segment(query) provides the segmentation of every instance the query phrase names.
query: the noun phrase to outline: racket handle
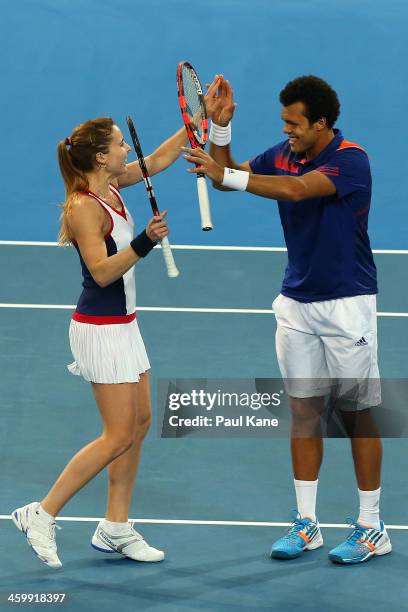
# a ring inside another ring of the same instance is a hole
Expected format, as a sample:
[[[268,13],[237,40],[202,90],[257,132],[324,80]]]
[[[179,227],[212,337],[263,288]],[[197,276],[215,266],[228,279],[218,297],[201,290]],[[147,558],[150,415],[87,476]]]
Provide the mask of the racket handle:
[[[197,185],[199,205],[200,210],[201,222],[201,226],[203,231],[208,231],[213,229],[213,226],[211,218],[211,213],[208,192],[206,181],[204,176],[202,175],[197,177]]]
[[[179,275],[179,271],[176,266],[168,238],[166,237],[161,240],[161,245],[164,259],[167,270],[167,273],[170,278],[174,278]]]

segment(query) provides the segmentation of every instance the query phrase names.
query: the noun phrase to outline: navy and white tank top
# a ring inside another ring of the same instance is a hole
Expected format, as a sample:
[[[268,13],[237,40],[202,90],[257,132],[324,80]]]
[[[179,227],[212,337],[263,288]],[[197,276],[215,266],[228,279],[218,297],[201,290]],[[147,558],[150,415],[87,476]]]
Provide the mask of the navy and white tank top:
[[[81,322],[101,325],[105,324],[128,323],[134,320],[136,316],[136,296],[134,270],[134,266],[127,271],[123,276],[106,287],[101,287],[95,282],[82,257],[77,243],[73,241],[74,246],[78,252],[82,269],[83,281],[83,289],[73,316],[74,320]],[[128,246],[133,237],[134,231],[134,225],[132,217],[127,209],[119,192],[114,186],[110,185],[110,190],[116,197],[120,206],[120,210],[116,210],[96,194],[90,191],[84,192],[89,196],[95,199],[109,215],[111,224],[109,232],[104,236],[108,258]]]

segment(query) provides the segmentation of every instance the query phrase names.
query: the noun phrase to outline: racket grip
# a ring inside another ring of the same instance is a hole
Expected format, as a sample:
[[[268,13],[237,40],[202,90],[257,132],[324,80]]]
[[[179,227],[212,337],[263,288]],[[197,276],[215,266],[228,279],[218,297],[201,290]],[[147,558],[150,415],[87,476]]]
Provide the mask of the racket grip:
[[[167,273],[170,278],[174,278],[179,275],[179,271],[176,266],[168,238],[166,237],[161,240],[161,245],[164,259],[167,270]]]
[[[201,226],[203,231],[208,231],[213,229],[209,199],[207,186],[206,181],[204,176],[197,176],[197,185],[199,205],[200,210],[201,222]]]

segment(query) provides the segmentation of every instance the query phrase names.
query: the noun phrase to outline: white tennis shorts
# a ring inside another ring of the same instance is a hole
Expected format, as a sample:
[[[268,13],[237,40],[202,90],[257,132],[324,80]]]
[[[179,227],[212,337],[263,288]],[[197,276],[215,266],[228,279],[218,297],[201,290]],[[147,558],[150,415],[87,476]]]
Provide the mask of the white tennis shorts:
[[[380,405],[381,399],[377,351],[376,295],[364,295],[310,303],[302,303],[280,294],[273,303],[277,323],[276,340],[276,349],[279,366],[288,394],[292,397],[302,398],[324,396],[336,386],[338,396],[351,401],[349,410],[356,405],[356,398],[359,405],[357,409]]]
[[[67,366],[70,372],[75,375],[79,375],[89,382],[109,384],[139,382],[140,374],[151,368],[146,351],[136,319],[130,323],[122,324],[97,325],[71,320],[69,331],[70,346],[75,361]]]

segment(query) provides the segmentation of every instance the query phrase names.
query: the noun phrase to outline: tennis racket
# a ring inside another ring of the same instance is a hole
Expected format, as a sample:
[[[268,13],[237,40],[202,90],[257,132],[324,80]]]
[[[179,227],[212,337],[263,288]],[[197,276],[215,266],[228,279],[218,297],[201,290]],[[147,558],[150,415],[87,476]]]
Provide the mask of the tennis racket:
[[[208,138],[208,120],[201,85],[198,77],[193,67],[187,61],[179,62],[177,69],[178,97],[183,120],[192,149],[200,147],[203,149]],[[208,192],[205,176],[203,173],[197,173],[197,186],[202,230],[208,231],[213,228]]]
[[[153,213],[156,216],[160,214],[158,208],[150,177],[146,165],[139,139],[131,116],[128,116],[126,120],[134,147],[142,173],[144,182],[146,189]],[[179,272],[176,266],[167,236],[161,240],[161,245],[168,276],[173,279],[178,276]]]

